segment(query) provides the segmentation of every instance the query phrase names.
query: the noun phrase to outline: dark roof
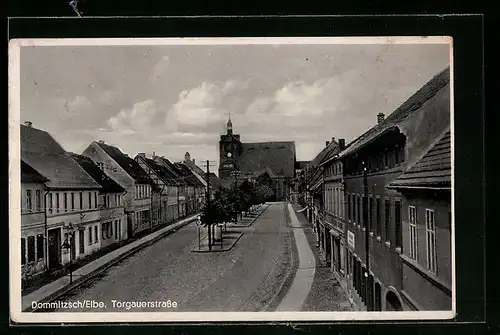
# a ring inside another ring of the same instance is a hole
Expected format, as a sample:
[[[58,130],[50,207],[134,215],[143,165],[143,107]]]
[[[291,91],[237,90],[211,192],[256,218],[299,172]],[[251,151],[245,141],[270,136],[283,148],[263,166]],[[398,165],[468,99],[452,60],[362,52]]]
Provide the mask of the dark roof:
[[[308,183],[312,187],[316,185],[320,179],[322,175],[318,167],[324,162],[339,153],[339,147],[337,142],[332,140],[328,145],[323,148],[320,152],[306,167],[310,172]]]
[[[21,181],[24,182],[36,182],[43,183],[49,180],[43,176],[28,164],[22,160],[21,161]]]
[[[389,184],[389,188],[430,188],[435,187],[451,189],[451,139],[449,128],[442,137],[428,149],[424,156],[419,160],[403,174],[391,183]]]
[[[125,155],[121,150],[116,147],[100,142],[96,142],[104,151],[124,169],[126,173],[130,175],[136,182],[141,183],[147,184],[154,185],[154,183],[149,177],[146,173],[137,162],[133,159]]]
[[[85,171],[57,142],[48,132],[31,127],[21,125],[20,131],[21,145],[21,159],[42,175],[48,179],[47,186],[53,188],[64,188],[81,189],[100,188],[100,185],[88,175]]]
[[[295,165],[295,169],[300,169],[300,170],[305,168],[311,161],[297,161]]]
[[[187,166],[181,163],[174,163],[174,165],[182,176],[184,180],[188,185],[196,187],[201,187],[205,186],[203,184],[193,173]]]
[[[182,185],[186,185],[188,183],[184,180],[183,176],[176,166],[172,163],[166,158],[158,156],[154,157],[158,162],[157,164],[161,166],[164,173],[167,175],[178,184]]]
[[[206,181],[206,172],[197,165],[192,161],[185,161],[184,164],[194,171],[197,174],[201,177]]]
[[[342,151],[341,155],[339,156],[344,157],[353,153],[382,134],[392,129],[396,129],[399,124],[410,116],[416,111],[427,101],[433,97],[450,82],[450,71],[449,67],[436,75],[386,118],[385,120],[371,128],[356,139],[350,143],[349,147]]]
[[[211,184],[213,188],[217,189],[221,187],[224,187],[224,185],[222,181],[215,173],[212,172],[209,174],[210,178],[210,184]]]
[[[295,148],[295,142],[291,141],[286,142],[272,142],[250,143],[241,143],[242,151],[239,158],[238,158],[239,170],[243,172],[251,172],[258,171],[267,167],[272,170],[275,175],[286,177],[294,177],[295,173],[295,159],[296,155]]]
[[[175,180],[177,177],[173,175],[169,172],[167,168],[159,164],[154,160],[149,158],[144,157],[137,155],[139,156],[136,156],[135,160],[140,159],[144,161],[144,162],[148,167],[150,169],[155,173],[157,177],[161,179],[163,183],[169,186],[175,186],[179,183]]]
[[[101,191],[105,193],[122,193],[126,190],[111,178],[94,163],[91,158],[83,155],[79,155],[74,153],[69,153],[72,157],[93,179],[101,185],[102,189]]]

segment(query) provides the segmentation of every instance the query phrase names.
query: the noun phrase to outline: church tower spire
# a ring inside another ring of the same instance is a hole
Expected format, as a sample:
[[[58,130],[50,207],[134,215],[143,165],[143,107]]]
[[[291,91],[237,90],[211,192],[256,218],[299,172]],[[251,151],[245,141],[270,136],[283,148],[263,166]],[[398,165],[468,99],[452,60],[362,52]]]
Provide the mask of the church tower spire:
[[[231,119],[231,115],[229,113],[229,117],[226,128],[227,132],[227,134],[233,134],[233,127]]]

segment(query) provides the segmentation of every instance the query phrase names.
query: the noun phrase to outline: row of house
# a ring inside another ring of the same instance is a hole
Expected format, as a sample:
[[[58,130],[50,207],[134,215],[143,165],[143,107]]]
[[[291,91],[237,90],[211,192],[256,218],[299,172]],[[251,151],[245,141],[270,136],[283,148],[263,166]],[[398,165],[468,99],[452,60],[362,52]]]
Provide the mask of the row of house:
[[[321,254],[339,281],[357,304],[368,310],[380,311],[391,310],[452,310],[451,211],[451,144],[450,121],[450,82],[449,68],[438,74],[386,118],[383,113],[377,114],[377,124],[346,146],[344,139],[332,139],[318,155],[302,169],[299,179],[302,199],[308,204],[307,217],[313,224]]]
[[[147,231],[159,225],[164,225],[200,210],[207,193],[207,188],[218,188],[220,182],[216,175],[205,175],[201,169],[192,168],[196,165],[187,152],[183,162],[172,163],[164,157],[153,155],[148,159],[144,153],[140,153],[133,159],[118,148],[101,141],[94,141],[80,154],[66,152],[48,132],[33,127],[31,122],[26,122],[21,127],[21,255],[23,280],[62,266],[69,262],[86,256],[100,249]]]

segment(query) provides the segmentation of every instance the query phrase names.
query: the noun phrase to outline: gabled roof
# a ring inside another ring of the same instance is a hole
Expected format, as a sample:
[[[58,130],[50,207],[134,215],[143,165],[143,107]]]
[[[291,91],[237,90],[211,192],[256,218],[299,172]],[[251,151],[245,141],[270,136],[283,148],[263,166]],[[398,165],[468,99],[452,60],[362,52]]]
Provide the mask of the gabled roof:
[[[203,187],[203,185],[187,166],[181,163],[174,163],[174,165],[182,176],[184,180],[188,185],[196,187]]]
[[[384,133],[393,129],[397,129],[399,125],[416,111],[418,111],[422,105],[434,96],[450,82],[450,69],[448,67],[430,80],[384,120],[380,123],[371,128],[356,139],[350,143],[349,147],[340,154],[340,157],[345,157],[353,153],[373,140]]]
[[[394,188],[398,189],[405,188],[440,188],[451,189],[451,139],[449,127],[443,136],[428,149],[424,156],[419,160],[403,174],[389,184],[388,188]]]
[[[137,182],[140,183],[154,185],[154,182],[149,177],[146,173],[137,162],[133,159],[125,155],[121,150],[116,147],[100,142],[96,142],[110,157],[117,162],[123,170]]]
[[[196,173],[206,181],[206,172],[204,171],[197,165],[192,161],[185,161],[184,164],[194,171]]]
[[[295,173],[295,142],[291,141],[285,142],[271,142],[249,143],[241,143],[242,151],[240,157],[238,158],[239,170],[243,172],[249,172],[258,171],[267,167],[273,171],[277,176],[284,177],[294,177]]]
[[[31,182],[44,183],[49,180],[43,176],[34,169],[28,164],[22,160],[21,161],[21,181],[24,182]]]
[[[163,166],[164,169],[171,177],[173,179],[178,183],[182,185],[186,185],[188,183],[184,180],[183,176],[176,166],[166,158],[164,157],[156,156],[155,159],[158,163],[159,165]]]
[[[85,171],[57,142],[48,132],[31,127],[21,125],[20,131],[21,145],[21,159],[43,176],[48,179],[47,186],[51,188],[92,189],[100,189],[100,185],[88,175]]]
[[[167,168],[162,165],[158,164],[155,160],[137,155],[135,159],[141,159],[148,167],[150,169],[162,180],[162,182],[168,186],[175,186],[179,183],[176,180],[177,176],[170,173]]]
[[[209,174],[210,178],[210,184],[211,184],[213,188],[217,189],[221,187],[224,187],[224,185],[222,181],[215,173],[212,172]]]
[[[100,190],[105,193],[122,193],[126,190],[111,178],[94,163],[91,158],[83,155],[79,155],[74,153],[69,153],[72,157],[92,178],[101,185],[102,189]]]

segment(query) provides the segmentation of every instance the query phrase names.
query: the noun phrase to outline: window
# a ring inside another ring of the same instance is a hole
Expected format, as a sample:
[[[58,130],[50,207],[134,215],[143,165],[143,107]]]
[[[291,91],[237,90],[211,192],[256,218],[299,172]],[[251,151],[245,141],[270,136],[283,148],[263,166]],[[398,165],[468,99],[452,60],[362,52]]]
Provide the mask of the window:
[[[35,193],[35,201],[36,211],[40,211],[41,209],[41,192],[40,190],[36,190]]]
[[[395,228],[395,247],[399,247],[399,248],[403,247],[401,242],[402,238],[401,233],[402,233],[401,226],[401,202],[396,200],[395,205],[395,216],[394,220]]]
[[[53,203],[52,194],[53,193],[49,193],[48,198],[48,202],[49,206],[48,208],[48,212],[51,214],[53,210],[53,206],[52,201]]]
[[[36,241],[37,259],[43,259],[44,257],[44,238],[43,234],[38,234],[36,238]]]
[[[79,254],[83,254],[85,253],[84,242],[84,238],[85,232],[84,230],[80,230],[79,233]]]
[[[357,213],[356,212],[357,206],[356,201],[357,203],[356,195],[352,195],[352,204],[353,202],[352,207],[353,211],[352,212],[353,217],[352,220],[354,222],[356,222],[357,217]]]
[[[60,209],[60,204],[59,193],[56,193],[56,212],[59,213]]]
[[[118,201],[117,202],[117,206],[121,206],[121,195],[118,195],[117,197]]]
[[[21,264],[24,265],[26,264],[26,240],[25,238],[21,238]]]
[[[101,236],[102,240],[106,239],[106,233],[105,235],[106,229],[106,227],[107,223],[102,223],[101,230]]]
[[[95,242],[96,243],[97,243],[99,239],[98,234],[98,226],[94,226]]]
[[[35,260],[35,238],[34,236],[30,236],[29,235],[27,243],[28,242],[27,258],[28,262],[34,262]]]
[[[435,225],[435,221],[434,210],[426,209],[426,230],[427,252],[427,266],[430,272],[436,275],[437,271],[437,263],[436,248]]]
[[[418,261],[418,244],[417,225],[416,208],[413,206],[409,206],[408,209],[409,231],[409,257],[414,260]]]
[[[107,202],[106,200],[108,207],[112,207],[110,199],[110,197],[111,196],[107,195],[106,196]]]
[[[81,192],[79,192],[79,209],[82,210],[83,208],[83,193]]]
[[[31,212],[32,210],[32,194],[31,190],[28,189],[26,192],[26,208],[28,212]]]
[[[361,207],[362,203],[361,205],[361,200],[359,196],[357,198],[357,222],[359,226],[361,223]]]
[[[373,231],[373,226],[374,204],[374,198],[372,197],[370,198],[369,199],[369,219],[370,225],[369,223],[368,228],[371,230],[369,231]]]
[[[118,238],[118,225],[119,221],[117,219],[114,224],[115,224],[115,231],[114,229],[115,233],[115,240],[119,239]]]
[[[348,214],[347,212],[348,216],[349,221],[350,220],[352,219],[351,212],[351,195],[349,194],[347,194],[347,198]]]
[[[88,230],[89,233],[88,236],[89,239],[88,242],[90,246],[93,242],[92,241],[92,227],[89,227]]]
[[[71,193],[71,210],[74,211],[75,209],[75,198],[74,193]]]
[[[64,211],[67,212],[68,208],[68,204],[67,193],[63,193],[63,201]]]
[[[104,170],[104,166],[102,162],[98,162],[97,164],[100,170],[101,168],[102,172]]]
[[[391,227],[390,226],[391,222],[390,213],[390,202],[391,201],[387,200],[385,202],[385,240],[389,242],[391,242],[391,236],[390,231]]]
[[[90,210],[92,207],[92,192],[89,192],[88,195],[88,204]]]
[[[381,227],[380,206],[381,206],[379,197],[376,200],[376,232],[377,236],[381,236]]]
[[[109,237],[112,237],[113,235],[113,224],[112,220],[109,224]]]

